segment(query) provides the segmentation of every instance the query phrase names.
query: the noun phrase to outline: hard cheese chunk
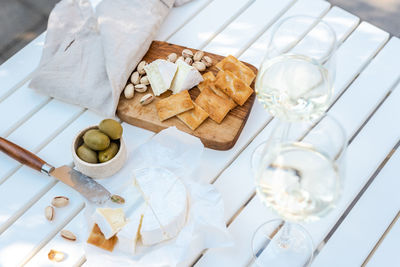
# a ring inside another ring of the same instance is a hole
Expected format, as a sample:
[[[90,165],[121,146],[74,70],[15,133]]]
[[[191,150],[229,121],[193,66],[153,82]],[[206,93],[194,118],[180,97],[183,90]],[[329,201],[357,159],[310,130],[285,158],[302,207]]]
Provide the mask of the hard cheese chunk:
[[[186,111],[194,108],[194,106],[190,96],[187,90],[186,90],[174,95],[172,95],[157,102],[156,105],[157,112],[159,117],[160,121],[163,121],[176,115]]]
[[[193,103],[195,107],[191,110],[182,113],[177,115],[178,118],[187,125],[190,129],[194,130],[199,127],[204,120],[208,117],[208,113],[201,108],[200,106],[195,103]]]
[[[184,90],[188,90],[199,84],[199,83],[203,81],[203,78],[198,70],[181,60],[176,61],[177,67],[177,71],[175,77],[172,82],[170,89],[173,93],[174,94],[176,94]]]
[[[228,56],[218,63],[216,65],[217,68],[224,71],[228,71],[232,72],[235,76],[242,80],[246,85],[250,86],[250,85],[256,76],[254,72],[247,66],[232,55]]]
[[[187,209],[187,193],[184,185],[176,176],[162,175],[150,175],[140,176],[136,176],[136,185],[139,187],[143,194],[148,206],[145,211],[140,231],[141,240],[143,245],[148,246],[153,245],[172,238],[178,235],[179,232],[185,224]]]
[[[121,208],[114,209],[110,208],[97,208],[95,214],[94,212],[93,218],[94,222],[98,225],[101,231],[104,235],[106,239],[108,239],[115,235],[126,223],[125,216],[123,209]]]
[[[220,89],[234,100],[237,104],[242,105],[245,103],[248,98],[252,95],[253,91],[254,90],[247,85],[240,79],[235,76],[232,72],[228,71],[220,71],[217,75],[217,79],[215,83],[216,87]]]
[[[160,59],[157,59],[145,67],[145,70],[153,91],[154,95],[158,96],[160,95],[169,89],[176,73],[177,69],[177,65],[168,61]]]

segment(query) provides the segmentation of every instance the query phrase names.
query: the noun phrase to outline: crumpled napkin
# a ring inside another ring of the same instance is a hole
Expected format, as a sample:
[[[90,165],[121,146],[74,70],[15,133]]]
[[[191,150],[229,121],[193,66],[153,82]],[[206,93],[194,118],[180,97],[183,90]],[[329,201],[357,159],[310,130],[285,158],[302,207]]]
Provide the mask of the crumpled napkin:
[[[46,39],[40,64],[31,81],[29,87],[54,98],[87,108],[107,117],[111,117],[115,115],[120,95],[131,73],[147,51],[161,24],[174,4],[175,0],[104,0],[97,4],[100,1],[92,0],[94,8],[89,0],[62,0],[55,6],[49,17]],[[191,0],[176,0],[178,6]]]
[[[118,244],[112,253],[87,244],[85,246],[86,261],[85,265],[90,266],[138,266],[143,267],[154,266],[180,266],[193,251],[201,251],[207,248],[224,247],[233,245],[232,238],[227,229],[224,220],[224,205],[220,194],[213,185],[201,183],[196,178],[196,171],[199,166],[204,147],[199,139],[172,127],[162,131],[133,151],[129,151],[129,138],[125,139],[128,150],[128,159],[122,170],[110,178],[97,180],[113,193],[126,192],[128,186],[133,186],[133,171],[145,168],[164,168],[172,172],[180,178],[186,186],[189,196],[188,215],[186,224],[177,236],[171,240],[149,247],[139,246],[137,255],[129,255],[118,251]],[[85,210],[87,221],[87,235],[91,229],[92,222],[91,217],[96,207],[88,202]],[[110,202],[107,206],[116,208],[121,206]]]

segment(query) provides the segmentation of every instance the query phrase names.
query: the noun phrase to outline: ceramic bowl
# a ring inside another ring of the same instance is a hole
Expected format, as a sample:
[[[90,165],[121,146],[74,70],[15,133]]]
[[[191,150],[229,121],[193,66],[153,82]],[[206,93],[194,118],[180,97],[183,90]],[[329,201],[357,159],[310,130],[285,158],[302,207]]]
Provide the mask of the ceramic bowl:
[[[127,157],[127,152],[123,137],[120,138],[120,144],[119,149],[116,155],[110,160],[106,162],[102,163],[89,163],[82,160],[77,155],[76,151],[79,146],[83,144],[83,136],[88,130],[93,129],[98,129],[98,126],[92,126],[83,130],[77,134],[72,143],[72,151],[73,159],[75,166],[79,171],[88,176],[96,179],[100,179],[112,176],[114,174],[120,170],[125,162]]]

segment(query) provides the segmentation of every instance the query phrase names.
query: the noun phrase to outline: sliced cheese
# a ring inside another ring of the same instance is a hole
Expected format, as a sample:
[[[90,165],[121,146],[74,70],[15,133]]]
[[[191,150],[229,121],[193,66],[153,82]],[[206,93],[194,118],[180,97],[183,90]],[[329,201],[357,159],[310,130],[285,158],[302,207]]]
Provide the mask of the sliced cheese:
[[[106,239],[108,239],[115,235],[115,234],[125,226],[126,222],[125,215],[123,209],[121,208],[114,209],[110,208],[97,208],[95,214],[94,212],[93,218],[94,222],[98,225],[101,231],[104,235]]]
[[[143,245],[150,246],[172,238],[178,235],[179,232],[185,224],[187,208],[187,192],[185,186],[178,178],[168,171],[164,170],[169,173],[165,175],[156,175],[157,172],[151,172],[146,175],[136,175],[136,184],[142,192],[147,203],[148,207],[145,211],[140,231],[141,240]]]
[[[203,81],[203,78],[199,71],[182,60],[179,60],[176,62],[177,66],[177,71],[173,80],[170,89],[173,93],[174,94],[178,93],[184,90],[189,90]]]
[[[153,91],[154,95],[159,96],[170,88],[172,80],[174,79],[175,74],[177,70],[177,65],[171,62],[162,59],[158,59],[147,65],[144,68]]]
[[[140,213],[136,213],[131,217],[129,218],[127,224],[117,233],[118,241],[118,246],[120,249],[122,251],[129,254],[135,254],[137,242],[140,238],[140,231],[142,223],[143,217],[143,213],[138,212]]]

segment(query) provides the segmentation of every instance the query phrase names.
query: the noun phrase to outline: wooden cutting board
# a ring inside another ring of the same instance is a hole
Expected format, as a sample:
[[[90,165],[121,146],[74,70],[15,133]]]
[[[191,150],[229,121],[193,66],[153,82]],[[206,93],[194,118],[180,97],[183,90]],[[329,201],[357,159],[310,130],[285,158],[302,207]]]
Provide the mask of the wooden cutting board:
[[[220,125],[208,118],[194,131],[188,127],[176,117],[160,122],[157,113],[155,103],[161,99],[171,95],[170,90],[156,98],[153,102],[143,107],[139,102],[142,96],[152,91],[151,88],[145,93],[141,93],[135,92],[134,98],[127,100],[122,93],[120,99],[117,109],[117,114],[120,119],[132,125],[156,132],[160,131],[171,126],[176,126],[178,129],[200,138],[203,143],[206,147],[218,150],[227,150],[233,147],[237,140],[246,122],[255,99],[255,93],[252,94],[243,106],[238,106],[229,112]],[[179,56],[185,47],[159,41],[153,41],[147,53],[143,59],[147,62],[151,62],[157,59],[165,59],[170,53],[175,53]],[[219,70],[214,65],[225,57],[205,52],[206,55],[212,58],[213,62],[213,66],[206,69],[202,74],[208,71],[212,71],[216,76]],[[189,91],[193,101],[200,94],[200,90],[196,87]],[[257,70],[253,65],[243,62],[248,66],[257,74]],[[197,50],[189,48],[194,54]],[[254,90],[254,80],[251,86]]]

